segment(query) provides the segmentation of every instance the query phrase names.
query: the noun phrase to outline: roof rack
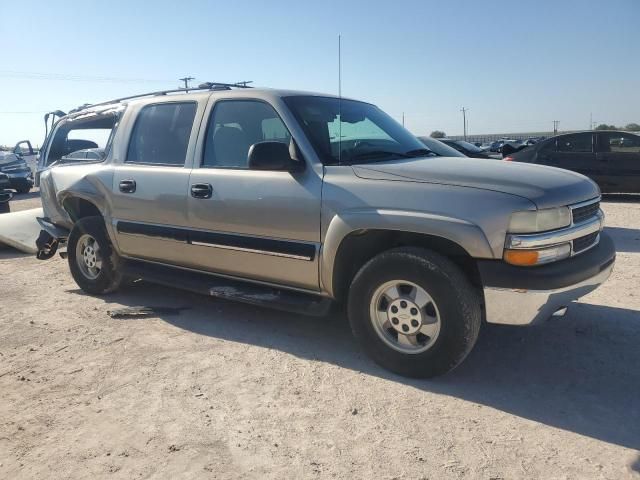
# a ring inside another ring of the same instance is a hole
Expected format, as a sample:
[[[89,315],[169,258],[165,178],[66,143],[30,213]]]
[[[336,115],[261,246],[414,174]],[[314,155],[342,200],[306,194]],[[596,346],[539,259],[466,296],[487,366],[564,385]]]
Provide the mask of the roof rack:
[[[156,91],[119,98],[95,104],[84,104],[68,112],[68,114],[76,113],[91,107],[114,104],[127,100],[150,96],[158,96],[172,93],[211,90],[230,90],[233,88],[254,88],[247,84],[254,82],[250,81],[241,81],[243,82],[231,83],[209,82],[202,83],[196,87],[182,88]]]

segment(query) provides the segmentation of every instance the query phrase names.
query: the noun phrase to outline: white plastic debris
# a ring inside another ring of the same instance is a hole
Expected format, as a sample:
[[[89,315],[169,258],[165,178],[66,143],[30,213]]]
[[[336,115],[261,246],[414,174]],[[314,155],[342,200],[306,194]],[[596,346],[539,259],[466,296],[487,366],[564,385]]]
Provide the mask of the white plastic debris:
[[[41,228],[36,219],[38,217],[43,217],[43,211],[41,207],[33,209],[3,214],[0,215],[0,244],[4,244],[26,253],[36,253],[36,239],[38,238]]]

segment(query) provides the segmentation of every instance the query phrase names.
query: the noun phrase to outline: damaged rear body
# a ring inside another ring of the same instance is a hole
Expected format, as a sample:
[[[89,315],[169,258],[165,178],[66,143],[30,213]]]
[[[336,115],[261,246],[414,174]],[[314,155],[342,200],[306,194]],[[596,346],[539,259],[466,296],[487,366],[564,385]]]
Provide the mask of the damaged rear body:
[[[37,242],[38,258],[45,259],[55,254],[57,247],[65,243],[69,232],[78,219],[88,215],[103,215],[106,219],[109,210],[107,204],[112,186],[113,168],[107,161],[111,154],[111,147],[125,106],[120,104],[103,106],[85,110],[65,116],[56,123],[45,141],[40,158],[36,175],[36,182],[40,188],[44,214],[43,218],[38,219],[42,230]]]

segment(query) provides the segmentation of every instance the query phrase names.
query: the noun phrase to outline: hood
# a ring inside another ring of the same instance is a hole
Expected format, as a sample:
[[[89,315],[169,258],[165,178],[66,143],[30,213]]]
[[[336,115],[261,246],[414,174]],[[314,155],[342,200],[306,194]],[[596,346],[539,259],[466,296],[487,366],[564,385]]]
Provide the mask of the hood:
[[[375,180],[408,181],[453,185],[488,190],[516,195],[531,200],[540,209],[577,203],[597,197],[600,193],[596,184],[585,176],[569,171],[557,168],[531,164],[481,159],[452,157],[433,157],[427,158],[406,159],[357,165],[352,166],[357,177]]]

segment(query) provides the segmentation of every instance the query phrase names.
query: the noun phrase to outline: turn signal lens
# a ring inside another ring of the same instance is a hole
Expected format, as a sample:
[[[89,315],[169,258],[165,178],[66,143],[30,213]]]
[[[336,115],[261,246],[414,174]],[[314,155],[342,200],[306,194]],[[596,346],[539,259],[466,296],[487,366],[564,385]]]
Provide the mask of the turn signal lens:
[[[533,250],[517,249],[506,249],[503,256],[504,260],[508,263],[519,266],[531,266],[544,264],[563,259],[569,257],[571,253],[571,247],[569,243],[559,245],[542,249]]]
[[[505,250],[504,255],[504,260],[508,263],[514,265],[525,266],[529,266],[536,265],[538,261],[538,252],[534,250]]]

